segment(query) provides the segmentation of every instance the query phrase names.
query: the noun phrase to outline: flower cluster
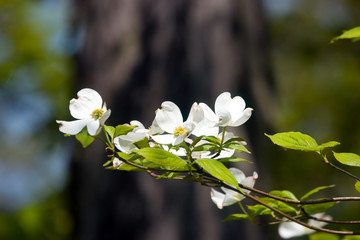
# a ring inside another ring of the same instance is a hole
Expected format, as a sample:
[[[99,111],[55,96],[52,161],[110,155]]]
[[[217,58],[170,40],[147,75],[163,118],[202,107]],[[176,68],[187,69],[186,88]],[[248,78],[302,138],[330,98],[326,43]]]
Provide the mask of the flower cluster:
[[[146,139],[150,147],[157,147],[165,150],[175,155],[189,160],[192,162],[197,159],[213,159],[218,160],[237,159],[234,155],[236,151],[239,152],[246,151],[245,145],[246,141],[241,141],[231,132],[225,131],[226,127],[236,127],[246,122],[251,116],[253,109],[245,107],[245,101],[239,96],[232,98],[230,93],[224,92],[217,97],[214,106],[214,112],[206,103],[194,103],[191,108],[187,118],[185,121],[179,108],[175,103],[168,101],[163,102],[160,108],[156,110],[155,118],[152,124],[149,128],[145,128],[143,124],[135,119],[125,126],[132,127],[130,132],[114,137],[112,142],[118,151],[127,154],[131,154],[139,148],[136,142]],[[89,135],[94,136],[100,133],[105,121],[110,116],[110,112],[103,103],[100,95],[94,90],[86,88],[78,92],[78,99],[72,99],[70,102],[70,112],[73,117],[79,119],[72,121],[57,121],[60,125],[59,130],[65,134],[74,135],[79,133],[85,126]],[[244,196],[240,195],[236,192],[223,188],[224,194],[211,188],[211,198],[216,205],[220,208],[230,205],[242,200]],[[252,177],[246,178],[242,171],[231,167],[229,171],[234,177],[238,183],[253,187],[258,173],[254,173]],[[119,169],[125,165],[115,156],[112,161],[114,168]],[[250,191],[242,190],[246,192]]]
[[[359,234],[357,232],[339,231],[322,228],[327,223],[331,223],[331,217],[323,213],[334,206],[340,199],[344,201],[349,200],[360,201],[360,197],[307,200],[310,196],[321,190],[333,186],[324,186],[313,189],[298,199],[292,192],[286,190],[267,193],[253,187],[259,175],[255,172],[247,177],[240,169],[226,167],[225,163],[248,161],[239,157],[237,153],[249,153],[245,146],[246,141],[227,130],[231,127],[237,127],[245,123],[251,116],[253,109],[247,108],[244,100],[240,96],[232,97],[227,91],[221,94],[215,99],[214,110],[205,103],[193,103],[186,120],[176,104],[165,100],[155,112],[155,117],[150,127],[146,128],[140,121],[134,120],[127,124],[112,126],[105,125],[105,121],[109,118],[111,111],[107,108],[100,95],[94,90],[86,88],[77,92],[78,98],[70,101],[70,114],[77,120],[69,121],[57,120],[61,132],[67,135],[75,135],[85,148],[98,137],[107,145],[106,149],[110,152],[108,161],[103,165],[109,169],[127,171],[143,171],[158,179],[163,178],[184,180],[198,182],[211,188],[210,193],[211,200],[219,209],[238,203],[243,213],[229,215],[227,219],[233,220],[248,219],[256,223],[255,217],[262,215],[271,215],[279,224],[279,235],[286,239],[312,233],[317,230],[331,233],[351,235]],[[308,135],[297,132],[286,132],[272,135],[264,134],[275,144],[285,148],[319,153],[323,157],[324,161],[332,166],[323,152],[324,149],[334,147],[341,144],[335,141],[319,144],[313,138]],[[350,166],[360,166],[360,156],[350,153],[334,153],[334,157],[340,162]],[[340,171],[356,179],[355,189],[360,193],[360,178],[343,170]],[[255,201],[257,205],[247,205],[247,210],[240,201],[245,198]],[[342,221],[346,224],[354,222]],[[101,133],[105,136],[103,140]]]

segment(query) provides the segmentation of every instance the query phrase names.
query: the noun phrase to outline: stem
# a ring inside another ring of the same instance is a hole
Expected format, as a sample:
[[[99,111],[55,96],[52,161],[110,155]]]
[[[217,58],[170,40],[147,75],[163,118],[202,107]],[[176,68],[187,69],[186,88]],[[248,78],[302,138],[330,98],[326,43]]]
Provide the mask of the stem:
[[[270,209],[271,210],[293,222],[297,223],[305,227],[318,231],[341,235],[360,235],[360,232],[346,231],[341,231],[328,229],[315,226],[307,224],[273,207],[262,201],[256,197],[244,192],[243,193],[234,187],[225,183],[221,181],[222,185],[222,186],[234,191],[235,191],[256,202]],[[216,179],[215,181],[220,181]]]
[[[323,199],[319,199],[303,201],[295,200],[281,197],[270,194],[265,192],[245,185],[239,184],[240,188],[243,188],[259,194],[273,199],[278,200],[283,202],[288,203],[303,205],[316,204],[329,202],[344,201],[360,201],[360,197],[338,197]]]
[[[325,154],[322,155],[322,156],[324,160],[323,162],[328,165],[345,174],[357,180],[358,181],[360,181],[360,178],[341,168],[331,163],[327,158]]]

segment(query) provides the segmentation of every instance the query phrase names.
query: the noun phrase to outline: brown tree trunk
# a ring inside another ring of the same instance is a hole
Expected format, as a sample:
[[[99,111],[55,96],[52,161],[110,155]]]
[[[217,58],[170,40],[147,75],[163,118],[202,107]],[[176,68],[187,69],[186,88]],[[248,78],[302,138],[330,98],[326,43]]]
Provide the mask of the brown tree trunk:
[[[253,131],[243,131],[242,136],[246,136],[252,144],[257,144],[259,132],[270,125],[271,119],[268,105],[271,101],[271,75],[267,59],[267,44],[263,13],[259,1],[253,0],[180,0],[176,1],[162,0],[76,0],[74,9],[75,29],[83,39],[76,59],[78,88],[89,87],[96,89],[103,97],[113,112],[108,124],[122,124],[135,119],[149,126],[155,115],[154,112],[164,100],[171,100],[179,105],[185,117],[194,101],[205,102],[212,106],[217,95],[224,91],[243,96],[251,107],[256,108],[253,123],[249,125]],[[103,145],[96,143],[84,151],[79,149],[75,154],[70,185],[72,190],[72,202],[76,225],[74,238],[87,240],[96,239],[162,239],[166,240],[189,239],[215,240],[220,239],[239,239],[241,235],[246,239],[264,239],[257,227],[240,222],[226,223],[220,222],[230,210],[219,211],[211,201],[208,188],[193,183],[156,180],[143,173],[132,173],[110,171],[103,169],[102,164],[107,160]],[[239,210],[234,207],[231,212]]]

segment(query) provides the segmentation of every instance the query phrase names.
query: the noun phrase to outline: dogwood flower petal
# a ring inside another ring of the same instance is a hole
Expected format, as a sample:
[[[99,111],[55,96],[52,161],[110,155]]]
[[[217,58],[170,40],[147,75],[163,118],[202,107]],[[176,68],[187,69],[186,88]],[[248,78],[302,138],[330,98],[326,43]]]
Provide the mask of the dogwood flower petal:
[[[64,121],[56,120],[56,121],[59,125],[59,131],[65,134],[75,135],[79,133],[88,123],[91,120],[87,119],[81,120],[83,119],[79,120],[71,121]]]
[[[205,117],[205,113],[203,108],[205,107],[207,112],[212,110],[205,104],[199,104],[195,102],[192,106],[188,117],[187,121],[193,122],[195,125],[194,131],[193,129],[192,133],[193,135],[198,136],[206,135],[209,136],[216,136],[219,132],[219,127],[215,126],[213,122],[212,122],[206,118]],[[215,119],[216,119],[216,115],[213,113],[215,115]]]
[[[180,110],[177,105],[172,102],[168,101],[166,101],[161,104],[162,108],[157,110],[155,119],[159,127],[165,131],[169,133],[172,133],[178,126],[182,125],[183,121],[183,118]]]
[[[106,103],[102,107],[103,102],[101,97],[94,89],[84,88],[77,93],[78,97],[79,98],[70,100],[69,109],[72,116],[78,120],[70,122],[62,121],[56,121],[60,124],[59,129],[60,131],[68,134],[75,135],[81,131],[86,125],[89,135],[97,135],[100,131],[105,122],[109,118],[111,111],[106,109]]]
[[[212,188],[210,192],[211,198],[212,201],[216,204],[219,209],[222,209],[223,208],[223,204],[225,196],[226,195]]]
[[[70,107],[69,105],[70,112],[73,117],[78,119],[89,118],[94,109],[101,109],[102,107],[102,99],[99,93],[92,89],[86,88],[84,88],[77,93],[78,99],[72,99],[70,102]]]
[[[280,224],[279,225],[278,232],[281,238],[287,239],[290,238],[296,237],[313,233],[315,230],[310,229],[297,223],[293,222],[284,222]],[[326,225],[328,223],[320,221],[313,220],[315,219],[310,219],[307,224],[318,227],[322,227]],[[332,217],[323,213],[318,213],[320,214],[311,215],[315,217],[326,220],[330,220],[333,218]]]

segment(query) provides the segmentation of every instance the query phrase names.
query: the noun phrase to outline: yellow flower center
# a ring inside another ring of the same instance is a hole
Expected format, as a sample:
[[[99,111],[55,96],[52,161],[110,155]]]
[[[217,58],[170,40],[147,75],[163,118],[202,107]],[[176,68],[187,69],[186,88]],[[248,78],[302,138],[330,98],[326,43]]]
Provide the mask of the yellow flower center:
[[[186,135],[187,131],[186,130],[183,126],[181,126],[177,127],[174,131],[174,136]]]
[[[104,113],[105,112],[101,109],[95,109],[90,115],[96,120],[100,119]]]

